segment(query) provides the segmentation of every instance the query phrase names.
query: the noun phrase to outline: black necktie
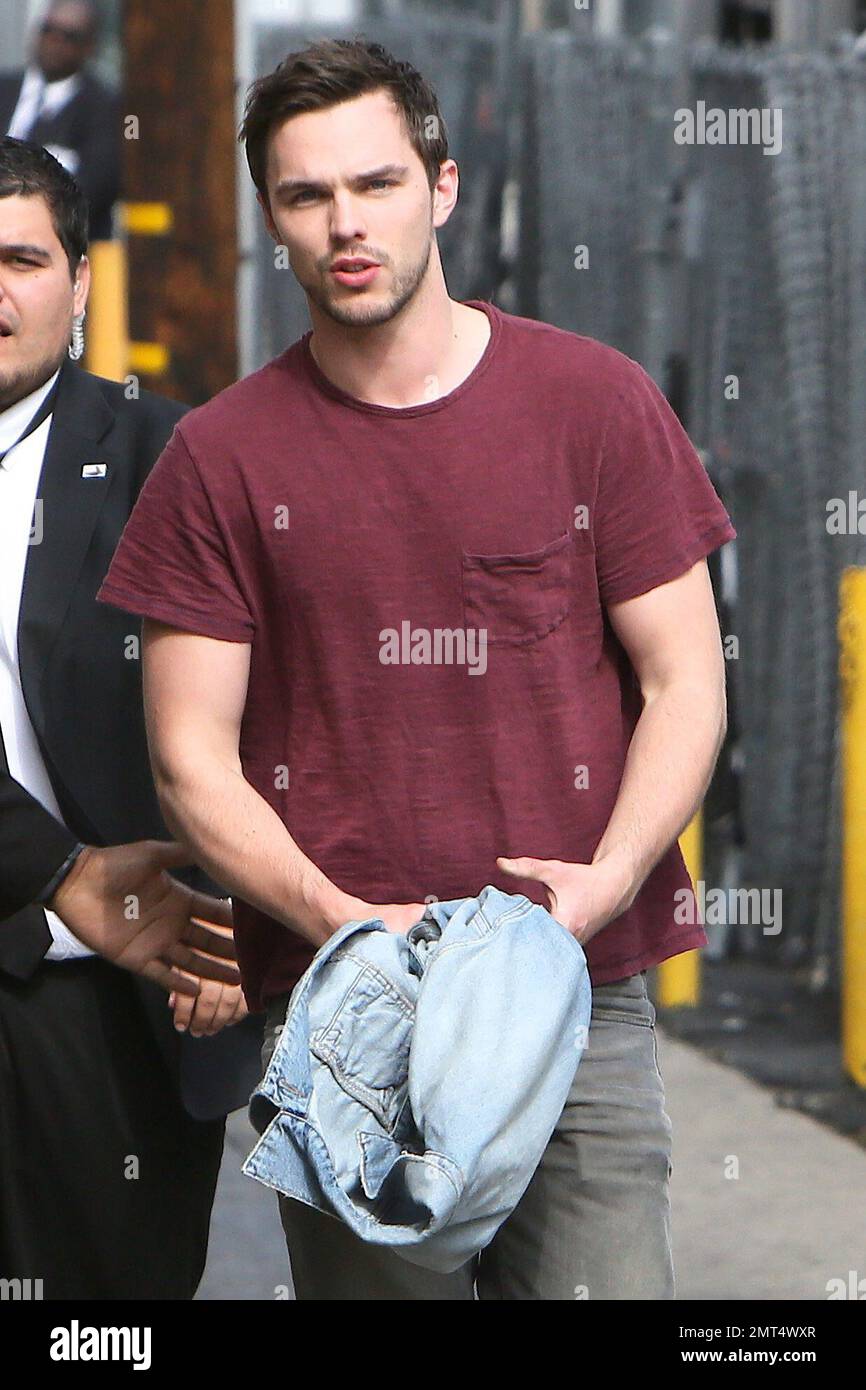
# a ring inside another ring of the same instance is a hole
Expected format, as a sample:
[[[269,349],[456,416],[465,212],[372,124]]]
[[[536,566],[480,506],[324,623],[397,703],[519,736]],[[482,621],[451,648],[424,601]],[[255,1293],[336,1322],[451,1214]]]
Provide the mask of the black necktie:
[[[52,944],[52,937],[43,911],[37,907],[25,907],[4,922],[0,922],[0,967],[19,978],[29,978]],[[18,444],[36,429],[53,412],[57,383],[53,387],[17,440],[0,455],[0,461]],[[2,729],[0,727],[0,774],[10,774]]]

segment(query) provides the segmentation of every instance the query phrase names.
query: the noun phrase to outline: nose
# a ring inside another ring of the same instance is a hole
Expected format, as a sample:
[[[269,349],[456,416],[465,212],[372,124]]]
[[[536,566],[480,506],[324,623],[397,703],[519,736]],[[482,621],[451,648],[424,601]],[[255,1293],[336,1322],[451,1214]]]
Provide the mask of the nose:
[[[335,241],[344,242],[357,242],[366,240],[366,223],[357,200],[347,191],[338,191],[333,198],[330,231]]]

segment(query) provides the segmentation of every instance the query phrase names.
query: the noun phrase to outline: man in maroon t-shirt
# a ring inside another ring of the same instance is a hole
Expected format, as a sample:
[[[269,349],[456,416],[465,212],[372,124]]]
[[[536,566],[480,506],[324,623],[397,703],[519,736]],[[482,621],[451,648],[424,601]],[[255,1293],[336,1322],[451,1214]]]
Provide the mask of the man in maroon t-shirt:
[[[300,1202],[280,1199],[298,1297],[309,1298],[673,1298],[669,1220],[670,1137],[645,970],[707,941],[698,918],[680,908],[690,885],[676,840],[704,796],[725,729],[724,662],[705,556],[735,534],[694,449],[657,387],[635,362],[600,342],[447,295],[435,233],[455,207],[458,180],[434,94],[415,70],[365,42],[325,42],[304,50],[252,87],[242,134],[266,223],[307,295],[313,329],[273,361],[184,417],[145,485],[100,596],[144,617],[144,690],[155,777],[166,821],[206,870],[234,894],[237,950],[250,1009],[268,1011],[267,1059],[293,986],[319,946],[348,919],[380,916],[391,931],[407,931],[430,898],[474,897],[487,882],[542,902],[585,947],[594,992],[589,1043],[558,1127],[521,1203],[480,1257],[451,1276],[421,1270]]]

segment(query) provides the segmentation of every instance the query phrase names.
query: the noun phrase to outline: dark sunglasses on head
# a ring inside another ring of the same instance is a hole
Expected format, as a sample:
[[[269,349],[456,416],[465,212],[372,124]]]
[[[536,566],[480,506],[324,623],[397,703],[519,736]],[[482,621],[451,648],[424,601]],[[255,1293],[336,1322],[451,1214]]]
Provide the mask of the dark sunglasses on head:
[[[65,26],[51,20],[44,20],[40,27],[42,34],[62,39],[72,44],[80,45],[86,42],[89,36],[86,30]]]

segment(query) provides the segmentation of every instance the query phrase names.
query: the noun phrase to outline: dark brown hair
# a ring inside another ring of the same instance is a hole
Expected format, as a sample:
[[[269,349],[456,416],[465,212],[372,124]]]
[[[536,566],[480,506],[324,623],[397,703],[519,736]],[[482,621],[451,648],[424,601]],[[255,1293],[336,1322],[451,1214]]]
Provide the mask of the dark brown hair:
[[[47,204],[55,232],[66,255],[71,279],[88,248],[88,205],[86,197],[75,180],[48,150],[39,145],[7,136],[0,139],[0,199],[15,196],[29,197],[41,196]]]
[[[438,178],[441,163],[448,158],[447,133],[433,89],[410,63],[398,60],[382,46],[357,37],[353,39],[323,39],[287,56],[273,72],[255,81],[249,89],[239,139],[244,141],[250,173],[259,192],[267,199],[266,174],[267,141],[273,129],[292,117],[310,111],[321,110],[371,92],[386,89],[403,118],[411,144],[424,164],[431,190]]]

